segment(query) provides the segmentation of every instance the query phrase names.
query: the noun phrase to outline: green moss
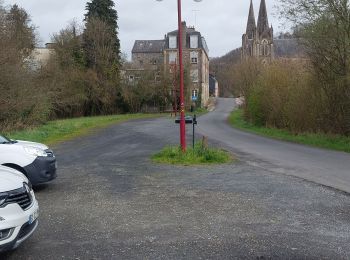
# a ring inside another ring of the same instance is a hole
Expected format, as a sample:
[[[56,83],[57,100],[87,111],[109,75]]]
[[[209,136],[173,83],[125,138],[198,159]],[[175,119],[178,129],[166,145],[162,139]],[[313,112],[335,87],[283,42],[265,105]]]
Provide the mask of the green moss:
[[[257,134],[274,138],[281,140],[304,144],[313,146],[323,148],[346,152],[350,153],[350,137],[343,136],[339,135],[329,135],[321,133],[308,133],[294,134],[287,130],[257,126],[244,120],[243,114],[243,110],[239,109],[232,112],[229,118],[230,124],[235,127],[240,129],[249,131]]]

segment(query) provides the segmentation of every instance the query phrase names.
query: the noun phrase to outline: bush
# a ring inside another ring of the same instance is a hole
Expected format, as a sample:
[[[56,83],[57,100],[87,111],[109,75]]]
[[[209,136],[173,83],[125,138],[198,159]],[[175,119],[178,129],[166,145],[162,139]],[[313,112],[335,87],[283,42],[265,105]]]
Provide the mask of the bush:
[[[243,92],[246,98],[246,103],[244,107],[244,113],[246,120],[256,125],[287,129],[294,133],[309,132],[330,132],[333,130],[325,125],[325,113],[328,111],[323,92],[319,91],[316,85],[316,81],[311,70],[307,67],[305,62],[299,61],[276,61],[266,65],[255,71],[255,76],[248,77],[253,65],[244,64],[237,70],[241,73],[236,73],[238,80],[241,84]],[[242,72],[242,70],[250,70],[247,72]]]
[[[253,87],[249,96],[247,102],[249,105],[247,108],[245,115],[247,119],[257,125],[264,125],[266,121],[263,110],[264,108],[262,103],[262,99],[263,89],[258,86],[254,87]]]

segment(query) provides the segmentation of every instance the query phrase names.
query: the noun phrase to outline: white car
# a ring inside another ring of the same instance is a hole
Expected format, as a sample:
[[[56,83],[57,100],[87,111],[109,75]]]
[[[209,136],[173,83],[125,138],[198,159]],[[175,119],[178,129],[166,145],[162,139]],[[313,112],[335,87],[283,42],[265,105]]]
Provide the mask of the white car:
[[[0,166],[0,252],[15,249],[23,242],[32,235],[38,225],[39,207],[30,183],[26,177],[22,173],[7,167]]]
[[[57,165],[55,156],[52,150],[50,150],[47,146],[43,144],[25,141],[20,141],[12,140],[0,135],[0,165],[6,166],[22,172],[30,181],[34,185],[48,182],[56,178],[57,175],[56,172]]]

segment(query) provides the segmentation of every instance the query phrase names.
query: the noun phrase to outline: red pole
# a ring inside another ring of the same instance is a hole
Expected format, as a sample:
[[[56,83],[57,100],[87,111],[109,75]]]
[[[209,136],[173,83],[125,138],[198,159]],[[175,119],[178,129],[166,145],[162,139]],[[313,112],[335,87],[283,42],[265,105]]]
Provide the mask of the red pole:
[[[175,59],[174,71],[173,88],[174,93],[173,91],[174,97],[174,112],[176,118],[177,115],[177,109],[178,111],[177,102],[178,102],[177,97],[177,63]]]
[[[186,150],[186,138],[185,119],[185,112],[184,91],[184,73],[183,60],[182,31],[182,27],[181,6],[181,0],[178,0],[178,41],[179,55],[180,77],[180,139],[182,151],[185,152]]]

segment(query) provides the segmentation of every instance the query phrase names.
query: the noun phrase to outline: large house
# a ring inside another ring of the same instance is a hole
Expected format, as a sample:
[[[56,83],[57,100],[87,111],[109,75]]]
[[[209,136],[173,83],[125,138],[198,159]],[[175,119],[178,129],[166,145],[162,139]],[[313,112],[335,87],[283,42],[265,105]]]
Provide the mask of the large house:
[[[200,102],[203,107],[207,104],[209,97],[209,51],[205,39],[200,32],[196,31],[194,27],[188,27],[184,21],[182,24],[183,30],[183,39],[182,43],[183,51],[183,59],[184,65],[190,76],[190,83],[186,93],[187,105],[190,105],[188,101],[192,101],[194,103]],[[136,75],[138,70],[159,70],[162,65],[165,71],[173,74],[179,70],[174,69],[179,65],[178,48],[178,30],[166,34],[163,40],[139,40],[135,41],[132,51],[132,63],[128,72],[128,76],[130,80],[133,80],[134,75],[129,71],[134,71]]]
[[[163,64],[164,60],[164,54],[165,40],[136,40],[133,47],[132,52],[132,62],[135,68],[146,69],[144,68],[156,69],[161,65]]]

